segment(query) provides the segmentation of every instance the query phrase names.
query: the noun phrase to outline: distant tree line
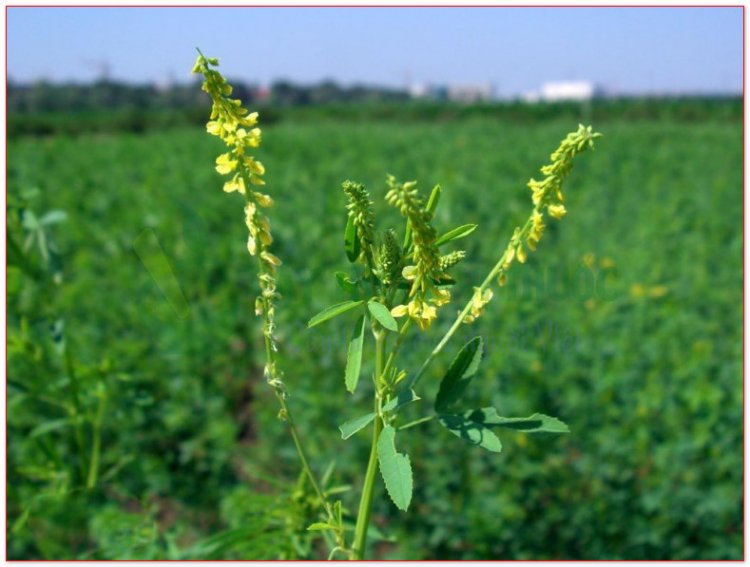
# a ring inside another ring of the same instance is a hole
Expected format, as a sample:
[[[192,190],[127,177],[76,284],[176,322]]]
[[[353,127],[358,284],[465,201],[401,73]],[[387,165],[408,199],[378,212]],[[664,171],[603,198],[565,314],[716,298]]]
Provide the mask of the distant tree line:
[[[161,87],[152,84],[136,85],[119,82],[101,80],[90,84],[69,83],[57,84],[42,81],[31,84],[21,84],[10,81],[7,89],[9,114],[94,111],[101,110],[149,110],[205,108],[209,103],[198,82]],[[276,81],[267,89],[236,81],[233,95],[252,105],[263,104],[286,106],[299,106],[313,104],[377,102],[394,102],[408,100],[408,93],[400,90],[358,85],[346,87],[329,80],[311,86],[295,84],[289,81]]]
[[[267,88],[235,81],[234,97],[242,99],[248,106],[261,111],[265,125],[285,118],[296,121],[317,120],[356,121],[449,121],[473,118],[518,122],[532,122],[558,119],[599,123],[605,120],[741,121],[743,105],[741,97],[595,99],[587,102],[526,103],[519,101],[487,102],[468,104],[434,100],[414,100],[404,91],[379,87],[361,86],[344,87],[330,80],[307,86],[279,80]],[[199,82],[166,86],[138,85],[102,80],[89,84],[55,84],[47,82],[20,84],[10,80],[7,89],[8,115],[8,137],[32,135],[76,135],[92,132],[142,132],[148,129],[162,129],[204,125],[210,103]]]

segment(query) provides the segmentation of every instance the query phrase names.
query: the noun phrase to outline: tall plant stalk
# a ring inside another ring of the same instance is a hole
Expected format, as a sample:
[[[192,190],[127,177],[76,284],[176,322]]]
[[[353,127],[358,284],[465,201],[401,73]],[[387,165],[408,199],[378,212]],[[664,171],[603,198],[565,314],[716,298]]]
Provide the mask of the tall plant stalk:
[[[280,404],[280,417],[287,423],[302,467],[318,499],[325,520],[312,523],[308,530],[332,532],[334,545],[330,556],[340,552],[352,559],[364,559],[378,473],[393,504],[403,511],[409,507],[414,487],[410,458],[396,449],[397,433],[436,418],[447,430],[468,443],[496,453],[503,449],[496,431],[508,428],[529,432],[567,433],[567,426],[558,419],[537,413],[525,418],[501,416],[496,407],[465,408],[464,393],[478,371],[483,353],[482,338],[474,337],[461,348],[440,382],[439,392],[426,416],[399,426],[401,408],[420,400],[414,389],[436,359],[462,327],[480,317],[493,296],[492,282],[504,285],[513,262],[524,263],[544,235],[546,217],[559,220],[566,214],[561,185],[571,170],[573,158],[592,146],[598,135],[584,125],[569,134],[551,156],[551,162],[541,168],[543,179],[528,181],[533,206],[528,220],[516,228],[497,261],[415,373],[399,365],[398,355],[411,330],[429,331],[441,308],[450,303],[455,282],[450,270],[466,256],[462,250],[447,252],[442,248],[473,233],[477,225],[462,225],[440,235],[432,221],[443,191],[437,185],[426,200],[420,195],[415,181],[403,183],[388,175],[386,201],[400,212],[405,221],[402,238],[392,228],[378,234],[370,194],[361,183],[346,181],[341,185],[347,199],[347,223],[344,235],[346,257],[355,267],[353,276],[339,271],[335,276],[349,299],[326,309],[309,320],[309,328],[346,314],[356,316],[348,345],[344,383],[350,394],[357,390],[365,348],[364,333],[369,321],[374,336],[373,411],[345,422],[339,427],[344,440],[371,426],[370,452],[359,501],[351,547],[346,540],[342,501],[330,502],[316,477],[290,409],[275,334],[276,269],[282,262],[269,251],[273,241],[270,222],[263,210],[274,204],[271,197],[255,189],[263,184],[264,166],[249,153],[260,144],[260,129],[256,127],[258,113],[249,113],[238,100],[229,99],[232,89],[214,67],[219,63],[200,54],[193,70],[205,76],[203,87],[214,102],[207,131],[223,139],[229,150],[216,159],[216,171],[231,176],[223,185],[226,192],[240,192],[244,197],[249,253],[258,259],[260,293],[255,302],[255,314],[262,318],[265,347],[265,375]],[[397,319],[406,318],[399,326]]]

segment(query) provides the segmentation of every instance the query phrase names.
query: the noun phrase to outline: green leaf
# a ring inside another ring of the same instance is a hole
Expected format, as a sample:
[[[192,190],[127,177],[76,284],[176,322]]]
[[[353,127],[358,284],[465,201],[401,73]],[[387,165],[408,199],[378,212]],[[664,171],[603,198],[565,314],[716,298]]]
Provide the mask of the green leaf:
[[[393,411],[403,406],[422,399],[411,389],[400,392],[395,398],[390,400],[382,406],[382,411],[387,412]]]
[[[480,422],[467,417],[466,414],[454,414],[450,415],[441,415],[439,418],[440,423],[444,426],[452,433],[472,445],[479,446],[489,451],[498,453],[502,451],[502,444],[498,437],[492,432],[488,426]]]
[[[365,301],[354,301],[350,300],[336,304],[325,309],[310,319],[308,323],[308,328],[311,328],[321,323],[329,320],[337,316],[353,309],[363,304]]]
[[[348,293],[354,293],[356,290],[356,282],[352,280],[350,276],[344,272],[339,271],[335,273],[336,279],[339,286],[342,290]]]
[[[365,415],[355,418],[344,423],[339,426],[342,435],[342,439],[347,439],[368,425],[375,417],[376,413],[372,412]]]
[[[316,531],[335,530],[336,528],[329,524],[322,522],[316,522],[307,527],[307,531]]]
[[[479,225],[473,224],[466,224],[453,229],[440,236],[435,243],[436,246],[440,246],[451,241],[465,237],[472,233],[477,227]]]
[[[28,437],[34,438],[71,425],[73,421],[69,418],[64,418],[55,420],[47,421],[32,429]]]
[[[381,473],[388,493],[395,506],[403,511],[407,510],[411,500],[413,488],[412,471],[408,455],[397,453],[395,446],[395,429],[391,426],[386,426],[381,433],[377,446],[377,450]]]
[[[451,410],[463,395],[471,379],[478,369],[483,353],[483,342],[481,337],[475,337],[463,346],[461,350],[452,363],[440,384],[434,407],[438,413],[444,413]]]
[[[440,185],[436,185],[433,189],[430,195],[425,208],[426,212],[433,216],[439,202],[441,194],[441,189]]]
[[[29,231],[35,231],[40,228],[40,224],[38,219],[34,213],[30,210],[24,210],[22,213],[22,224],[25,229]]]
[[[368,308],[374,319],[378,321],[385,329],[395,332],[398,332],[398,324],[391,314],[387,307],[376,301],[372,300],[368,304]]]
[[[366,319],[364,314],[357,319],[354,325],[352,335],[348,345],[347,354],[347,359],[345,371],[345,383],[347,391],[351,393],[355,391],[360,375],[364,342]]]
[[[43,215],[39,222],[42,225],[49,225],[59,223],[67,220],[67,215],[64,211],[58,210],[50,211]]]
[[[495,407],[489,407],[470,411],[463,414],[464,417],[468,418],[487,426],[492,426],[503,427],[527,433],[569,433],[569,428],[565,423],[556,418],[542,414],[536,413],[526,418],[508,418],[499,416]]]
[[[361,246],[357,234],[356,226],[354,223],[354,218],[350,215],[348,218],[344,238],[345,249],[348,260],[353,263],[358,259],[361,252]]]

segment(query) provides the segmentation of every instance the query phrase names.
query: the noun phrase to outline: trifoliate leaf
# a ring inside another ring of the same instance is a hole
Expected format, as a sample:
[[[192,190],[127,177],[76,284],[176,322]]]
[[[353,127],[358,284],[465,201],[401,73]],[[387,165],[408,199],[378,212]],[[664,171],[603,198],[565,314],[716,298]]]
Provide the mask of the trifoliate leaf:
[[[490,430],[488,426],[478,421],[472,419],[463,414],[453,414],[449,415],[441,415],[439,418],[440,423],[448,429],[449,431],[469,444],[479,446],[489,451],[498,453],[502,451],[502,444],[498,437]]]
[[[487,407],[466,412],[461,415],[467,418],[487,426],[508,428],[527,433],[569,433],[569,428],[565,423],[556,418],[537,413],[525,418],[509,418],[499,416],[497,410],[493,407]]]

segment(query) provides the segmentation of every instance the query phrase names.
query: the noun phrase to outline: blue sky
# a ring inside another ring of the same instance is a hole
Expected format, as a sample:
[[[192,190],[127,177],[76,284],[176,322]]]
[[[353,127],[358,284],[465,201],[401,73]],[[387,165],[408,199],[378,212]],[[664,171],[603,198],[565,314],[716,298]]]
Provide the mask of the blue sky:
[[[187,81],[197,45],[209,56],[218,56],[227,76],[267,84],[280,77],[308,84],[328,77],[348,85],[357,82],[401,87],[411,83],[474,84],[491,82],[499,94],[512,95],[534,90],[547,80],[590,80],[616,92],[740,92],[742,87],[742,10],[738,8],[525,8],[8,8],[8,72],[13,80],[87,81],[97,77],[105,61],[113,78],[136,82]]]

